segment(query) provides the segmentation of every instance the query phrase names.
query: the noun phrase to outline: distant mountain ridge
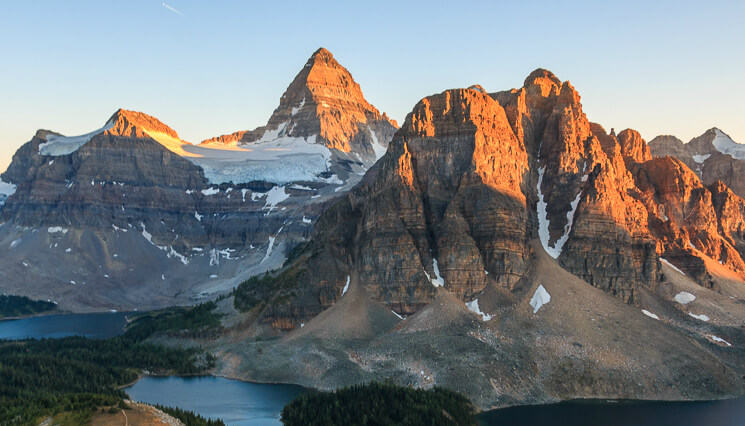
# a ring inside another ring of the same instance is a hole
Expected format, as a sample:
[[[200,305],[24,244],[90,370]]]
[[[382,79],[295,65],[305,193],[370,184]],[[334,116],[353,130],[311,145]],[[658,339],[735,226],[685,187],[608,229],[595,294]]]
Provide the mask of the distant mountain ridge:
[[[674,136],[657,136],[648,143],[652,153],[655,157],[672,156],[683,162],[708,186],[720,180],[741,197],[745,197],[745,145],[737,143],[731,139],[728,135],[717,128],[712,128],[685,144]]]

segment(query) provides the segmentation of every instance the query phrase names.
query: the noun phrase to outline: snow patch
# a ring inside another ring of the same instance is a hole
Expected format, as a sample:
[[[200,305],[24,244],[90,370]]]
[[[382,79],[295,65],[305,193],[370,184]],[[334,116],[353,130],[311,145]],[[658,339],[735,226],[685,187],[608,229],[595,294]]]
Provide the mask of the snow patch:
[[[314,190],[313,188],[297,184],[294,184],[289,187],[292,189],[309,191],[313,191]]]
[[[51,234],[52,233],[57,233],[61,232],[61,233],[65,234],[69,231],[68,230],[58,226],[54,226],[56,227],[48,227],[47,231]]]
[[[199,221],[201,221],[203,216],[204,215],[197,214],[199,213],[195,211],[194,213],[194,217]]]
[[[310,219],[306,219],[305,215],[304,217],[303,215],[302,221],[303,223],[308,224],[312,223],[312,220]]]
[[[344,287],[342,292],[342,296],[347,292],[349,287],[350,281],[350,277],[348,274],[346,281],[346,283]]]
[[[328,184],[343,185],[344,183],[335,173],[328,178],[319,179]]]
[[[685,305],[695,300],[696,298],[694,295],[688,292],[681,292],[674,296],[674,300],[679,303]]]
[[[298,113],[297,112],[301,110],[305,103],[305,99],[304,96],[301,102],[297,107],[293,107],[292,110],[291,115],[294,116]]]
[[[76,151],[93,137],[99,134],[109,130],[114,126],[114,122],[111,121],[106,123],[103,127],[87,134],[76,136],[68,137],[57,135],[47,135],[46,142],[39,145],[39,155],[55,156],[68,155]]]
[[[718,343],[722,343],[729,347],[733,346],[730,343],[723,339],[714,335],[709,335],[708,337],[713,341]]]
[[[400,319],[402,320],[405,318],[393,310],[390,311]]]
[[[372,148],[375,154],[376,161],[382,157],[386,152],[387,151],[387,147],[383,146],[379,141],[375,132],[371,129],[370,128],[370,133],[373,139]]]
[[[642,309],[642,313],[647,316],[656,320],[660,320],[659,317],[655,314],[649,311]]]
[[[492,317],[492,315],[489,315],[481,311],[479,307],[478,300],[479,299],[474,299],[473,301],[466,303],[466,305],[471,312],[473,312],[478,315],[482,317],[482,321],[489,321]]]
[[[550,302],[551,298],[550,294],[546,290],[542,285],[539,285],[531,299],[530,302],[531,307],[533,307],[533,312],[534,314],[544,305]]]
[[[148,242],[157,248],[165,252],[168,258],[177,257],[184,265],[188,264],[188,259],[184,256],[179,253],[171,246],[162,246],[155,244],[152,240],[152,234],[147,231],[145,226],[143,222],[139,222],[142,229],[141,234]],[[114,255],[115,258],[119,255]]]
[[[208,196],[217,194],[220,192],[219,188],[209,187],[211,188],[205,189],[201,191],[203,195]]]
[[[1,178],[0,181],[0,194],[4,195],[8,197],[12,195],[16,192],[17,186],[13,184],[4,182]]]
[[[284,187],[279,187],[275,186],[265,194],[266,196],[266,203],[263,209],[268,211],[265,216],[271,214],[272,210],[276,208],[276,205],[290,197],[290,195],[286,192]]]
[[[699,315],[691,313],[688,313],[688,315],[696,319],[706,322],[707,322],[711,319],[706,315]]]
[[[705,155],[693,155],[692,157],[695,163],[701,164],[711,156],[711,154],[707,154]]]
[[[581,190],[570,204],[571,209],[567,213],[567,222],[565,225],[563,235],[555,242],[553,248],[549,244],[550,237],[549,228],[550,222],[547,216],[547,203],[544,199],[541,188],[546,166],[539,168],[539,178],[537,186],[539,199],[537,205],[537,209],[539,225],[539,237],[546,252],[555,259],[559,257],[562,251],[563,246],[569,238],[569,234],[572,228],[574,215],[581,198]]]
[[[436,287],[439,287],[444,286],[444,278],[441,277],[438,265],[438,263],[437,259],[433,257],[433,269],[435,274],[435,278],[431,279],[430,279],[432,284]],[[427,273],[427,277],[430,278],[428,274]]]
[[[259,264],[263,263],[269,259],[272,252],[275,241],[275,238],[276,237],[272,236],[268,238],[269,241],[266,253],[264,257]]]

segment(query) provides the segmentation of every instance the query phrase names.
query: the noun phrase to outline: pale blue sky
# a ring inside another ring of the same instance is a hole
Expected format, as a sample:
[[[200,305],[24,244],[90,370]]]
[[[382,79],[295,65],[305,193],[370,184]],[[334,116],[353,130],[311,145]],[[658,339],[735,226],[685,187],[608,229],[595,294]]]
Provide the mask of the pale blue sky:
[[[716,125],[740,142],[745,142],[745,1],[508,1],[504,2],[426,1],[329,2],[325,1],[271,2],[166,0],[180,15],[163,6],[163,1],[0,1],[0,171],[5,169],[14,151],[41,127],[73,136],[99,128],[118,107],[142,111],[158,117],[190,142],[265,124],[285,88],[315,49],[326,46],[353,75],[370,102],[400,122],[420,98],[451,88],[479,83],[491,92],[519,86],[534,68],[545,67],[577,87],[590,120],[618,129],[634,127],[648,140],[659,134],[674,134],[686,141]]]

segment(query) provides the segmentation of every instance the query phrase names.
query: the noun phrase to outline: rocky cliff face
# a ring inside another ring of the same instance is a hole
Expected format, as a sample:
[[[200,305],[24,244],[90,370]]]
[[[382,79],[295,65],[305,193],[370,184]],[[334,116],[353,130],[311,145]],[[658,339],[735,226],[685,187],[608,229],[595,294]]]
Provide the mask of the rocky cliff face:
[[[704,134],[685,143],[672,136],[658,136],[649,142],[651,153],[656,157],[671,156],[676,158],[692,169],[705,185],[711,185],[720,180],[741,197],[745,197],[745,180],[741,177],[745,176],[745,145],[734,142],[728,135],[716,128],[708,129]]]
[[[1,180],[16,186],[0,213],[0,245],[7,247],[0,259],[2,291],[57,300],[63,307],[77,310],[145,308],[192,302],[208,294],[230,289],[251,275],[280,267],[290,249],[307,238],[317,217],[336,198],[353,186],[376,157],[365,141],[375,141],[374,149],[385,150],[394,126],[366,102],[356,110],[344,102],[344,94],[364,100],[358,86],[326,50],[317,51],[286,93],[308,93],[308,107],[329,110],[316,116],[301,107],[291,135],[266,137],[267,149],[192,145],[181,140],[174,130],[150,115],[119,109],[101,129],[82,136],[68,137],[42,130],[18,150]],[[339,117],[338,108],[350,108],[354,120],[334,122],[327,117]],[[349,125],[354,121],[362,133],[353,137]],[[320,135],[329,147],[312,143]],[[283,118],[284,102],[274,115]],[[315,62],[330,70],[323,75]],[[319,75],[337,76],[323,80]]]
[[[414,314],[433,300],[440,286],[465,303],[491,297],[493,310],[520,294],[530,274],[533,254],[530,243],[534,238],[565,270],[627,303],[640,303],[640,295],[666,281],[659,258],[693,275],[701,286],[713,286],[706,260],[716,260],[736,274],[742,274],[741,201],[722,183],[707,188],[684,164],[670,159],[653,159],[648,146],[637,131],[627,129],[616,135],[586,120],[577,90],[545,70],[535,70],[520,89],[488,95],[477,88],[451,90],[420,100],[394,137],[386,154],[353,191],[320,218],[313,237],[302,253],[274,282],[269,277],[256,285],[242,287],[248,299],[267,301],[262,320],[280,329],[292,329],[332,305],[343,295],[350,276],[359,273],[360,282],[370,296],[403,316]]]

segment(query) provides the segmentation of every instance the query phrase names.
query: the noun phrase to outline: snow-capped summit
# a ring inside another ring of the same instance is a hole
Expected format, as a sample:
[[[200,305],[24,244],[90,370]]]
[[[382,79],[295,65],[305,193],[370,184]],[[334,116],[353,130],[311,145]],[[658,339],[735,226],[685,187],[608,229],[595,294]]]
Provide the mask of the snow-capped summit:
[[[348,71],[336,61],[328,50],[320,48],[311,56],[281,97],[280,102],[266,125],[251,131],[241,131],[203,141],[202,146],[226,145],[241,146],[260,144],[285,139],[299,139],[311,144],[318,144],[330,149],[334,156],[362,164],[366,169],[382,156],[397,127],[397,123],[378,111],[375,107],[366,101],[359,86]]]

